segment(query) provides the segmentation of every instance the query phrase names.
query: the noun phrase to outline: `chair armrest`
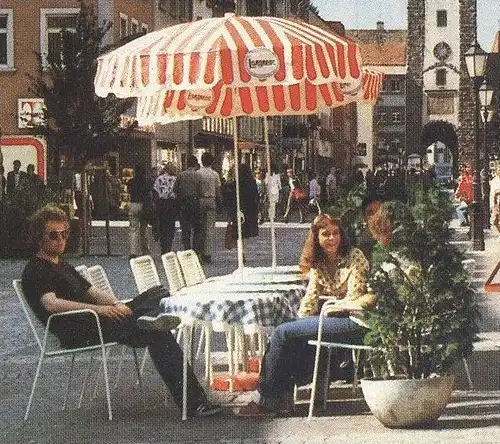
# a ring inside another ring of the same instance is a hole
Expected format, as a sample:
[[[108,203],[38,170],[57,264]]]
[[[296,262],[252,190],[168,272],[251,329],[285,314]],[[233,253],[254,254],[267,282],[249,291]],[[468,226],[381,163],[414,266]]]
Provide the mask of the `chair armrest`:
[[[88,314],[94,317],[96,322],[96,325],[98,332],[101,344],[104,344],[101,327],[100,321],[98,316],[95,310],[89,309],[79,309],[75,310],[54,313],[50,315],[47,321],[44,338],[44,342],[46,342],[49,330],[49,327],[52,320],[57,317],[65,317],[72,316],[80,314]]]

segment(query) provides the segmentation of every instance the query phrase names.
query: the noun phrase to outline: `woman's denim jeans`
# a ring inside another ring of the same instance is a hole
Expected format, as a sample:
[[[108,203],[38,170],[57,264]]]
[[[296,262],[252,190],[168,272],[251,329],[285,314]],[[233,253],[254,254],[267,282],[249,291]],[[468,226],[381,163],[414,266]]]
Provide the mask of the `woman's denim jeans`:
[[[302,385],[311,381],[314,365],[315,347],[308,344],[309,339],[317,339],[319,316],[310,316],[279,325],[272,334],[262,364],[258,390],[260,394],[260,403],[272,409],[278,408],[280,397],[292,391],[295,383]],[[326,317],[323,322],[323,340],[334,342],[361,344],[364,329],[347,317]]]

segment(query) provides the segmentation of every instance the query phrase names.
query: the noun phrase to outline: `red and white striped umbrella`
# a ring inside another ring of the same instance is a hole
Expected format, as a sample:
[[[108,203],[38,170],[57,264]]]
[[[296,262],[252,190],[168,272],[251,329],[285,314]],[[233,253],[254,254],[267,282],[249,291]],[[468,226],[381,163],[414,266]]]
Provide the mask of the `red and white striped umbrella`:
[[[352,83],[361,80],[361,59],[358,45],[352,41],[305,22],[274,17],[250,17],[227,14],[221,18],[211,18],[177,25],[152,32],[98,58],[98,66],[95,78],[95,90],[97,95],[102,96],[113,93],[119,97],[150,95],[159,90],[173,90],[208,89],[225,85],[235,87],[254,85],[291,85],[306,81],[313,85],[332,83]]]
[[[232,88],[220,83],[212,89],[202,90],[163,91],[151,96],[145,96],[138,99],[136,118],[141,125],[153,123],[168,123],[178,120],[196,119],[203,117],[224,118],[242,116],[254,117],[280,115],[303,115],[316,113],[321,109],[342,106],[352,102],[374,103],[378,98],[383,76],[380,72],[362,68],[361,82],[347,84],[333,83],[314,85],[307,81],[288,86],[279,85]]]

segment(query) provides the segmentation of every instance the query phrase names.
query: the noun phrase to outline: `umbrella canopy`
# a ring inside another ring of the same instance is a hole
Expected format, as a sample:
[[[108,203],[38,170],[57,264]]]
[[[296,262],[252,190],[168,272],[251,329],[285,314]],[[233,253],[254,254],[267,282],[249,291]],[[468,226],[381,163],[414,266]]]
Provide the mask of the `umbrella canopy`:
[[[285,115],[303,115],[317,113],[319,109],[342,106],[354,102],[360,102],[369,103],[377,100],[382,82],[383,74],[372,70],[362,68],[362,76],[358,85],[333,83],[318,85],[314,85],[307,81],[289,86],[278,85],[272,86],[260,86],[233,88],[219,84],[214,89],[202,90],[163,91],[151,96],[140,97],[138,101],[136,118],[141,125],[152,123],[168,123],[178,120],[196,119],[202,117],[225,118],[239,116],[257,117],[262,116]]]
[[[359,46],[352,41],[305,22],[275,17],[255,17],[237,16],[229,12],[224,18],[210,18],[177,25],[152,32],[98,58],[98,65],[95,81],[96,95],[103,96],[112,93],[120,97],[150,95],[159,90],[209,89],[225,85],[235,87],[254,85],[292,85],[306,80],[314,85],[336,82],[345,83],[359,82],[361,61]]]

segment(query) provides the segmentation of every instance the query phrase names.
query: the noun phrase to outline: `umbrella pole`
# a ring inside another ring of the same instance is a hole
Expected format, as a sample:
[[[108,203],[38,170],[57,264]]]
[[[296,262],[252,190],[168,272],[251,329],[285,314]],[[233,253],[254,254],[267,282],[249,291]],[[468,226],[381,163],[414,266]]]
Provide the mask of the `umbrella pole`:
[[[241,211],[240,192],[239,183],[240,185],[239,176],[239,161],[238,142],[238,138],[237,117],[233,117],[234,150],[234,162],[236,189],[236,201],[237,227],[237,231],[238,237],[237,241],[238,259],[238,268],[240,269],[244,267],[243,252],[242,224]]]
[[[270,219],[272,259],[272,266],[275,270],[277,265],[276,252],[276,247],[275,226],[274,222],[275,216],[275,208],[271,211],[271,205],[275,206],[275,202],[271,202],[268,198],[269,206],[268,214],[270,215]],[[266,183],[269,183],[271,179],[271,159],[269,139],[268,123],[267,116],[263,116],[264,130],[264,137],[266,149],[266,160],[267,166]]]

